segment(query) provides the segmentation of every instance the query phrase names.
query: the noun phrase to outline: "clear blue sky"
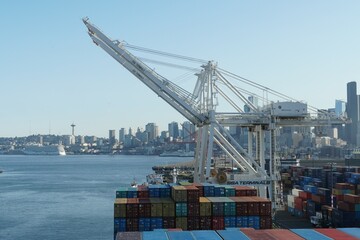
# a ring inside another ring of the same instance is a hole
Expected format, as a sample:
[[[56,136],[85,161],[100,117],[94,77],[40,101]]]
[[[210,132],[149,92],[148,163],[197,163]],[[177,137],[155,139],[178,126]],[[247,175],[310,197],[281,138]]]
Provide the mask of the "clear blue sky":
[[[135,45],[218,62],[220,67],[320,108],[334,107],[335,99],[346,99],[346,82],[360,80],[360,1],[333,1],[329,0],[309,1],[241,1],[237,0],[221,1],[210,0],[186,1],[145,0],[101,1],[64,0],[60,1],[34,0],[1,0],[0,5],[0,82],[0,133],[0,137],[23,136],[31,134],[70,134],[72,121],[76,124],[75,134],[86,135],[107,136],[109,129],[144,127],[147,122],[156,122],[161,130],[165,130],[168,122],[175,121],[181,122],[185,119],[128,72],[101,49],[92,43],[81,20],[85,16],[112,38],[123,40]]]

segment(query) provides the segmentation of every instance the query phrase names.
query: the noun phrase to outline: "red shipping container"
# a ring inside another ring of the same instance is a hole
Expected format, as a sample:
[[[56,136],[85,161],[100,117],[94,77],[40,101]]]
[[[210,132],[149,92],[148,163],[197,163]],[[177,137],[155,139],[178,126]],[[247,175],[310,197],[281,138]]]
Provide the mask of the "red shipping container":
[[[199,197],[204,197],[204,188],[202,184],[198,183],[193,183],[192,185],[199,189]]]
[[[192,186],[184,186],[187,191],[187,201],[190,202],[199,202],[199,189],[197,187],[190,185]]]
[[[260,229],[271,229],[272,227],[272,217],[270,216],[261,216],[260,219]]]
[[[258,216],[260,213],[260,204],[257,200],[252,198],[253,197],[247,197],[245,198],[249,199],[248,204],[248,215],[251,216]]]
[[[202,230],[211,230],[212,228],[212,218],[210,217],[200,217],[199,222],[199,229]]]
[[[129,198],[127,199],[126,210],[126,216],[129,218],[138,218],[139,216],[139,199],[135,198]]]
[[[302,191],[300,192],[299,193],[299,197],[303,199],[303,200],[307,200],[311,199],[311,193],[309,192]]]
[[[348,194],[344,194],[344,198],[343,200],[347,202],[356,204],[360,204],[360,196],[358,195]]]
[[[295,197],[294,199],[294,203],[295,207],[297,210],[301,210],[302,212],[303,208],[303,199],[299,197]]]
[[[312,197],[311,198],[314,202],[324,204],[326,203],[325,198],[324,196],[323,196],[312,194]]]
[[[255,230],[252,228],[241,228],[241,230],[249,239],[260,240],[276,240],[278,239],[272,236],[268,233],[263,231],[264,230]]]
[[[239,216],[248,216],[248,199],[247,201],[245,197],[228,197],[235,202],[236,210],[236,215]]]
[[[260,232],[266,233],[270,235],[276,239],[279,240],[303,240],[303,238],[287,229],[271,229],[267,230],[257,230]],[[261,237],[260,239],[262,239]]]
[[[328,228],[324,228],[322,229],[314,229],[318,232],[326,236],[336,240],[358,240],[358,238],[357,238],[339,230],[335,229]]]
[[[149,198],[149,191],[144,189],[145,190],[142,189],[137,191],[139,192],[136,194],[138,194],[138,198]]]
[[[188,202],[187,206],[188,216],[199,216],[200,214],[200,204],[197,202],[198,203]]]
[[[334,197],[335,197],[337,201],[344,201],[344,195],[334,195]]]
[[[257,197],[251,197],[255,200],[259,202],[259,215],[262,216],[270,216],[272,208],[271,201],[265,198]]]
[[[139,213],[139,217],[151,217],[151,203],[149,199],[139,199],[138,209]]]
[[[224,217],[213,217],[212,220],[212,229],[215,230],[223,230],[225,228],[224,223]]]

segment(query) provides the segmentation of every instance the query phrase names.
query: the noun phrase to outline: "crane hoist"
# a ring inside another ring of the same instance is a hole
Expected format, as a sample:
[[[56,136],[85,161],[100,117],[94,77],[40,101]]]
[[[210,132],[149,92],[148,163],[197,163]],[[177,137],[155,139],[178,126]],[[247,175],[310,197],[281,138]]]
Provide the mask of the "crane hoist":
[[[198,137],[195,154],[194,182],[201,183],[212,181],[224,182],[231,184],[257,186],[260,196],[269,198],[272,202],[274,210],[282,206],[279,169],[280,161],[276,151],[276,135],[278,126],[313,126],[333,124],[342,124],[345,120],[328,117],[317,119],[309,117],[306,110],[307,106],[297,101],[282,104],[293,111],[282,112],[280,104],[272,103],[265,109],[260,109],[251,101],[235,86],[224,76],[237,77],[242,80],[247,80],[225,70],[220,69],[214,61],[204,62],[199,73],[197,73],[197,81],[194,89],[191,93],[162,76],[129,51],[126,43],[116,40],[112,40],[86,18],[83,21],[93,42],[104,50],[138,79],[187,119],[198,127]],[[213,158],[213,147],[215,143],[235,165],[240,170],[240,174],[229,175],[231,179],[227,179],[227,175],[223,172],[218,172],[217,176],[213,176],[211,171]],[[255,154],[251,146],[245,149],[233,138],[229,131],[228,126],[240,126],[248,129],[248,145],[252,146],[255,135]],[[269,142],[270,148],[269,156],[270,160],[270,171],[265,171],[265,132],[270,136]],[[232,107],[233,111],[227,112],[217,112],[218,96],[222,97]],[[245,111],[238,103],[244,103],[249,111]],[[251,85],[263,87],[251,81]],[[226,92],[231,92],[231,98]],[[278,96],[282,94],[275,92]]]

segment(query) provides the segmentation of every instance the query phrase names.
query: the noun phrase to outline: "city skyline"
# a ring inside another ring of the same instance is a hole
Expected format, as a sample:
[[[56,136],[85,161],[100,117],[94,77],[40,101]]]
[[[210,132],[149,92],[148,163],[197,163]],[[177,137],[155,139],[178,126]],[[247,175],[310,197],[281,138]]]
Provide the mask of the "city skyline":
[[[335,99],[346,99],[346,84],[359,79],[360,31],[358,27],[360,6],[358,1],[337,2],[333,1],[297,2],[278,1],[274,2],[251,2],[229,1],[225,3],[202,1],[193,2],[127,1],[109,1],[105,3],[92,3],[87,1],[29,2],[16,0],[0,3],[0,20],[4,37],[0,41],[0,63],[2,67],[0,97],[2,103],[0,137],[27,136],[33,134],[71,134],[71,124],[76,123],[75,132],[80,135],[108,136],[108,129],[119,129],[127,126],[136,130],[136,126],[145,126],[146,122],[156,122],[161,130],[167,129],[167,124],[173,121],[184,122],[184,118],[127,71],[91,42],[80,18],[87,16],[108,35],[135,45],[218,62],[219,67],[321,109],[334,108]],[[179,78],[178,72],[172,72],[156,65],[150,66],[192,93],[196,80]]]

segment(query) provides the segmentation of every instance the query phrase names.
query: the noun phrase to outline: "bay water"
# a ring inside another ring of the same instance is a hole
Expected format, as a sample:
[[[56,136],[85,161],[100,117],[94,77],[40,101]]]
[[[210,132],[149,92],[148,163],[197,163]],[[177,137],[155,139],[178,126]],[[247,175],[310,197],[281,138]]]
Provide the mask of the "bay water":
[[[117,188],[127,186],[134,180],[138,183],[144,183],[147,175],[152,173],[152,166],[186,161],[190,158],[147,156],[103,155],[46,156],[28,156],[0,155],[0,169],[4,171],[0,175],[0,240],[24,239],[31,240],[40,239],[55,240],[66,239],[73,240],[77,239],[90,240],[113,239],[113,205]]]

